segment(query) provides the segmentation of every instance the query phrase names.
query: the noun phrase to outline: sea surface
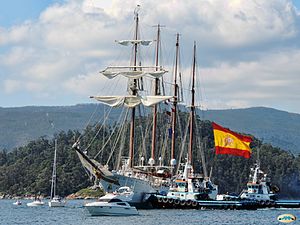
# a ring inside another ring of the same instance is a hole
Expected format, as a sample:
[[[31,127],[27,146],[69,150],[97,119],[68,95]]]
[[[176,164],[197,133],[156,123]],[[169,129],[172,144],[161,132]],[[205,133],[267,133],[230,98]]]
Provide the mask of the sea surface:
[[[0,200],[0,225],[14,225],[18,224],[33,225],[42,225],[46,224],[55,225],[124,225],[204,225],[211,225],[216,224],[220,225],[224,224],[229,225],[260,225],[285,224],[277,221],[277,217],[282,214],[292,214],[297,217],[297,221],[290,223],[291,225],[300,224],[300,209],[278,209],[248,210],[162,210],[139,210],[139,216],[121,217],[112,217],[108,216],[98,217],[91,217],[82,205],[88,201],[80,200],[74,200],[68,201],[66,207],[62,208],[52,208],[48,207],[48,203],[45,199],[45,205],[40,207],[29,207],[25,205],[30,200],[22,200],[23,205],[17,206],[13,205],[14,200]]]

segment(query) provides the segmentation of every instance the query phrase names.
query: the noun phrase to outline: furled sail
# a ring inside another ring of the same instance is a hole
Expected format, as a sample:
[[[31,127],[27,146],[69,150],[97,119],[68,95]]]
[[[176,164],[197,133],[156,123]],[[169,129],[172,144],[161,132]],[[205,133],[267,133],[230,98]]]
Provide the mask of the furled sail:
[[[164,70],[164,69],[156,71],[147,72],[141,71],[132,71],[134,70],[126,71],[110,71],[106,69],[106,70],[100,72],[109,79],[111,79],[119,75],[121,75],[128,78],[134,79],[138,79],[140,78],[148,75],[153,77],[155,78],[159,78],[168,71]]]
[[[122,45],[127,46],[130,44],[140,44],[144,46],[148,46],[154,41],[150,40],[121,40],[119,41],[115,41],[118,43]]]
[[[93,98],[103,103],[112,107],[116,107],[125,106],[131,108],[136,106],[140,104],[142,104],[149,107],[150,106],[152,106],[161,102],[172,98],[174,96],[91,96],[91,98]]]

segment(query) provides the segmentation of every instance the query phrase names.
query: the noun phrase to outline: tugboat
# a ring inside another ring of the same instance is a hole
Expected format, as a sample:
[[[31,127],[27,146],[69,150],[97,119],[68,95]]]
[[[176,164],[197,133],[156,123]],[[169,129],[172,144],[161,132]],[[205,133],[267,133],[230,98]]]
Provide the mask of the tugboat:
[[[218,187],[212,183],[208,177],[202,177],[204,176],[194,174],[193,169],[189,162],[186,162],[183,172],[179,172],[179,173],[174,180],[171,185],[170,189],[166,195],[159,194],[155,195],[156,199],[152,204],[153,204],[155,208],[198,208],[198,204],[202,199],[203,201],[210,200],[215,200],[218,192]]]
[[[254,168],[251,168],[250,179],[248,180],[250,180],[247,184],[247,189],[242,191],[239,196],[240,199],[254,200],[258,202],[260,205],[273,206],[275,205],[275,201],[277,200],[277,196],[276,191],[277,193],[280,189],[276,186],[271,186],[270,180],[271,179],[267,177],[267,174],[263,172],[260,168],[260,162],[256,163]]]
[[[218,186],[212,183],[209,177],[205,177],[198,175],[193,174],[192,166],[188,163],[186,163],[184,168],[184,172],[178,176],[166,195],[159,194],[153,195],[152,202],[151,202],[154,208],[164,209],[168,208],[175,209],[248,209],[253,210],[258,209],[259,205],[256,200],[238,198],[229,200],[221,200],[217,199]]]
[[[181,200],[192,200],[190,201],[197,200],[211,200],[216,199],[217,193],[218,193],[218,189],[217,185],[214,185],[209,178],[210,177],[204,177],[200,175],[196,175],[193,173],[193,169],[191,165],[187,162],[186,162],[183,173],[178,174],[177,178],[175,181],[172,185],[167,194],[168,197],[175,198]]]

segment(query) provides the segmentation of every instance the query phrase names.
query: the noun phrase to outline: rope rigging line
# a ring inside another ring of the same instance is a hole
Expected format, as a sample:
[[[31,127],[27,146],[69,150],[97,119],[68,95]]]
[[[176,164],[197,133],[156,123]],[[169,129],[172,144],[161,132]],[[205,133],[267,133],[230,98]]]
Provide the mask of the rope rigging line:
[[[122,133],[126,123],[125,122],[127,118],[129,110],[127,108],[126,114],[122,122],[122,125],[117,134],[116,141],[115,139],[114,144],[111,150],[111,152],[106,163],[106,165],[108,165],[116,148],[117,145]],[[105,146],[101,149],[102,150],[103,150]]]
[[[186,145],[186,141],[189,128],[189,119],[186,125],[184,134],[181,145],[181,148],[178,160],[178,165],[176,170],[176,174],[178,173],[179,167],[182,157],[184,150],[185,152]]]
[[[87,127],[90,123],[96,112],[97,111],[100,104],[97,104],[94,111],[90,117],[88,121],[85,125],[84,127]],[[81,133],[75,142],[79,143],[81,138],[82,138],[83,134],[84,133]]]
[[[111,134],[107,140],[99,151],[94,157],[95,160],[98,156],[104,149],[109,142],[113,135],[117,127],[118,126],[115,126],[112,131]],[[122,117],[124,110],[124,108],[123,108],[119,118],[117,122],[117,124],[121,124],[119,123]],[[126,114],[125,119],[126,117],[128,112],[128,108]]]
[[[147,122],[145,127],[145,131],[143,132],[142,120],[143,116],[142,115],[141,109],[142,108],[138,107],[139,117],[140,124],[139,125],[140,130],[142,139],[142,145],[139,149],[140,151],[141,147],[142,149],[143,150],[138,152],[143,153],[145,154],[145,158],[147,158],[147,153],[146,142],[147,138],[145,137],[149,137],[149,132],[151,127],[153,123],[153,120],[152,122],[151,117],[149,120],[149,116],[144,116],[144,117],[146,121]],[[146,115],[145,111],[144,113],[143,111],[143,115]],[[149,112],[146,114],[149,115]],[[137,151],[136,155],[138,153]]]
[[[104,126],[105,123],[108,118],[109,113],[110,113],[111,109],[110,109],[108,114],[107,115],[107,116],[103,118],[103,121],[100,127],[92,139],[88,145],[84,150],[85,151],[87,151],[91,146],[94,141],[98,135],[100,131],[101,131]],[[95,124],[94,128],[96,128],[96,127],[100,122],[102,120],[100,120]]]
[[[125,133],[129,124],[127,123],[124,124],[125,128],[123,129],[123,133],[121,139],[120,147],[118,156],[116,165],[115,169],[118,170],[121,166],[121,162],[122,154],[124,149],[126,137]]]
[[[201,161],[204,175],[207,177],[208,175],[206,163],[204,151],[204,146],[206,146],[206,142],[202,141],[201,140],[201,139],[204,140],[202,137],[202,130],[199,126],[198,120],[197,119],[195,123],[196,131],[195,129],[196,145],[198,146],[200,153]]]

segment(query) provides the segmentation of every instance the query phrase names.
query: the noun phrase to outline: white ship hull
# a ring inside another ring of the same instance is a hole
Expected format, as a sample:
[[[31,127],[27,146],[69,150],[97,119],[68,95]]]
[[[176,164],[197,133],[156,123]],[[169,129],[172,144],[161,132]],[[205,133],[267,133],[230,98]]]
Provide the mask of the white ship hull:
[[[65,206],[65,202],[63,201],[52,200],[48,202],[49,207],[64,207]]]
[[[32,207],[43,206],[44,204],[44,202],[40,201],[34,201],[26,204],[28,205],[26,206]]]
[[[166,186],[154,187],[149,180],[146,179],[142,179],[134,177],[130,177],[128,176],[115,173],[114,176],[118,181],[119,185],[114,184],[107,182],[103,180],[100,180],[100,184],[106,193],[107,192],[111,192],[115,191],[121,187],[123,186],[127,186],[131,188],[131,189],[134,193],[132,197],[132,200],[128,202],[132,205],[138,206],[142,203],[148,202],[147,201],[151,194],[159,192],[167,192],[169,188],[170,187]]]
[[[86,203],[85,208],[87,209],[91,216],[127,216],[138,215],[138,212],[136,208],[134,207],[132,207],[125,203],[120,203],[125,205],[116,205],[119,203],[110,203],[96,202]]]

